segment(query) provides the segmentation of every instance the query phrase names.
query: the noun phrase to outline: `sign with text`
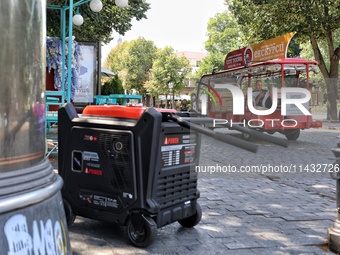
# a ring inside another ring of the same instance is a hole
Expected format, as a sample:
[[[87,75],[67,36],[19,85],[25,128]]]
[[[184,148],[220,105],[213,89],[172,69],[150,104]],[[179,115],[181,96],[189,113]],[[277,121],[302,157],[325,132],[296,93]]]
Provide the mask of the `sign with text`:
[[[240,67],[245,67],[252,64],[252,63],[261,62],[268,60],[281,58],[285,58],[287,53],[288,46],[291,39],[294,36],[295,32],[292,32],[269,40],[268,40],[255,44],[250,45],[241,49],[233,51],[228,54],[225,59],[224,68],[225,70]]]

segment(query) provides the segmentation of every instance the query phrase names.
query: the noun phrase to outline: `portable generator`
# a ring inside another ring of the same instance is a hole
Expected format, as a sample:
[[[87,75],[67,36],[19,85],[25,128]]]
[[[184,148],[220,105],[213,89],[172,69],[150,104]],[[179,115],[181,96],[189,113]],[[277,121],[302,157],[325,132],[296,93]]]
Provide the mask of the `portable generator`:
[[[66,217],[69,225],[74,222],[76,215],[126,226],[126,232],[128,240],[137,247],[145,247],[151,243],[158,228],[178,221],[183,227],[193,227],[200,222],[202,215],[201,206],[196,202],[200,195],[197,185],[197,173],[195,169],[199,162],[201,134],[209,136],[215,139],[252,152],[257,152],[258,145],[243,140],[227,134],[217,132],[201,127],[202,123],[216,121],[213,119],[192,114],[177,112],[173,110],[149,108],[137,106],[100,105],[86,107],[80,117],[72,104],[66,104],[58,110],[58,163],[59,173],[64,181],[62,193]],[[231,126],[226,123],[225,127],[242,132],[246,132],[256,137],[284,147],[288,147],[288,141],[239,126]]]
[[[174,111],[158,110],[151,108],[132,106],[102,105],[85,107],[82,115],[78,116],[72,104],[66,104],[58,110],[58,142],[59,152],[58,161],[59,173],[64,181],[62,193],[68,225],[73,223],[76,215],[110,222],[125,226],[128,239],[132,244],[138,247],[145,247],[150,244],[158,228],[177,221],[184,227],[193,227],[201,221],[202,211],[197,201],[200,195],[197,185],[197,175],[195,168],[199,159],[201,137],[199,132],[183,127],[169,117]]]

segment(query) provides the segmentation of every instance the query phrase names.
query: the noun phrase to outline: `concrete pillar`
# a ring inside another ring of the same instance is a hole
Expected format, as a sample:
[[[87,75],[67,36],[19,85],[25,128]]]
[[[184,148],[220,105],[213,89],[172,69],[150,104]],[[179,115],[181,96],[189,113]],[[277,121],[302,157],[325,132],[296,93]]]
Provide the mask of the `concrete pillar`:
[[[60,190],[63,184],[62,179],[54,171],[50,163],[45,157],[45,116],[44,97],[46,61],[46,0],[13,0],[0,2],[0,108],[0,254],[71,254],[70,245],[65,215]]]

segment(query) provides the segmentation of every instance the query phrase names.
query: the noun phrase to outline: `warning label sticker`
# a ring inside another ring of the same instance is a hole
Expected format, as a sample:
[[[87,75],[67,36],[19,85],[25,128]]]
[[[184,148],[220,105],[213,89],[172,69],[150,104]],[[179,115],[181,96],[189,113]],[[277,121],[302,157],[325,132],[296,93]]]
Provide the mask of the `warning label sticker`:
[[[174,166],[182,164],[187,164],[193,162],[195,154],[196,143],[195,142],[195,137],[188,135],[169,135],[165,137],[164,142],[161,148],[162,164],[163,167],[167,167]]]
[[[83,154],[83,160],[94,161],[99,161],[99,157],[97,153],[95,152],[84,151]]]
[[[102,196],[94,195],[93,198],[93,204],[96,205],[100,206],[107,207],[119,208],[118,201],[115,199]]]

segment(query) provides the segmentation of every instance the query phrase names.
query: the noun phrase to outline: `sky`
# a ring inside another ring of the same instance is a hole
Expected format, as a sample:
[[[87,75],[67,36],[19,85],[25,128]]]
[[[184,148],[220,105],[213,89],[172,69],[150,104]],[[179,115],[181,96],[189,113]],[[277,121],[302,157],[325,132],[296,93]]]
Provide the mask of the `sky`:
[[[207,39],[206,33],[209,19],[215,16],[215,14],[220,13],[226,10],[226,6],[224,4],[224,0],[146,0],[150,5],[151,8],[146,12],[147,19],[143,19],[139,21],[132,20],[132,29],[127,32],[121,37],[123,41],[128,41],[143,37],[148,40],[152,40],[158,48],[162,48],[166,46],[171,46],[177,51],[186,51],[205,52],[204,47],[204,43]],[[102,63],[104,62],[109,51],[116,46],[119,35],[116,31],[113,35],[114,39],[109,44],[102,47]]]

